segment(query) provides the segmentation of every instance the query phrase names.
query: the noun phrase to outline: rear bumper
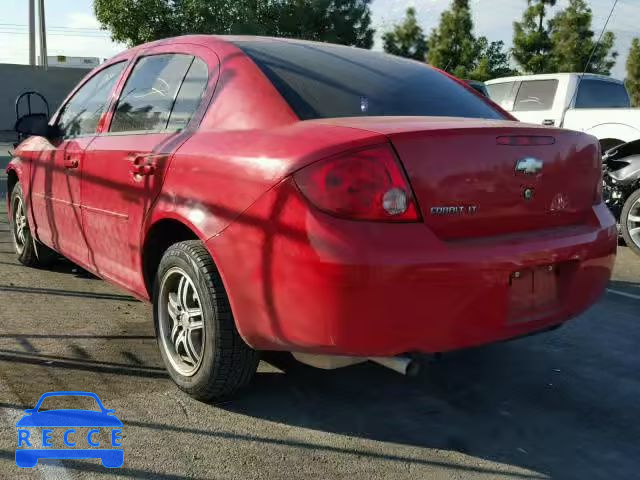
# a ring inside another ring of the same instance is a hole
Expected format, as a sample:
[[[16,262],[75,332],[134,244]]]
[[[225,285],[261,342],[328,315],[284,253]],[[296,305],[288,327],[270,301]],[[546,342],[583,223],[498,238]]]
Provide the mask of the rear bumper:
[[[615,257],[617,238],[615,221],[603,204],[594,206],[589,225],[559,228],[531,233],[442,243],[424,224],[393,224],[347,221],[326,215],[309,208],[290,182],[285,181],[266,195],[220,235],[209,240],[207,244],[221,270],[239,330],[244,339],[255,348],[360,356],[386,356],[409,352],[440,352],[489,343],[529,334],[565,322],[591,306],[602,294],[610,277]],[[561,273],[558,278],[558,301],[548,307],[532,310],[527,317],[514,317],[510,282],[513,272],[547,266],[560,266]]]

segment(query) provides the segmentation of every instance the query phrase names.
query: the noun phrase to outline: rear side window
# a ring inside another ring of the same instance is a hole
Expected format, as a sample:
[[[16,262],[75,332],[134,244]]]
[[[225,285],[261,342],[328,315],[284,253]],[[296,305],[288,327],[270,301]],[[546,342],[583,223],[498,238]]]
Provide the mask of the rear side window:
[[[607,81],[588,79],[584,79],[580,81],[576,101],[575,108],[630,108],[630,99],[627,91],[623,84]]]
[[[189,55],[175,54],[164,54],[144,57],[137,62],[122,91],[110,128],[110,132],[141,131],[156,131],[166,129],[172,109],[182,82],[185,77],[194,57]]]
[[[235,43],[257,64],[301,120],[351,116],[445,116],[500,119],[504,116],[471,92],[427,65],[378,52],[335,45],[288,41],[268,41],[240,40]]]
[[[206,63],[200,59],[196,57],[190,67],[178,92],[169,120],[167,127],[170,130],[180,130],[186,127],[195,112],[199,106],[208,81],[208,67]]]
[[[95,133],[100,119],[105,109],[111,93],[125,66],[126,62],[119,62],[103,69],[86,82],[74,95],[64,107],[57,124],[65,138],[73,137]]]
[[[558,80],[551,79],[545,80],[523,81],[517,94],[514,106],[514,111],[543,111],[552,109],[553,104],[558,84]]]
[[[507,111],[511,111],[513,108],[514,97],[513,99],[513,92],[516,82],[505,82],[503,83],[499,83],[486,85],[490,99]]]

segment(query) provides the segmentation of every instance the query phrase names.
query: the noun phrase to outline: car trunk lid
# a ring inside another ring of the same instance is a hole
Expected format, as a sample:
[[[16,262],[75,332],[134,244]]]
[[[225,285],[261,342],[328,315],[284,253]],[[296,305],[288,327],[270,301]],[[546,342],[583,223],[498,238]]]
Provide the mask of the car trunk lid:
[[[331,119],[330,123],[379,132],[388,137],[405,169],[422,213],[424,221],[442,240],[499,235],[580,224],[586,222],[595,198],[601,171],[598,143],[592,137],[576,132],[541,127],[513,122],[450,118],[363,117],[346,119]]]

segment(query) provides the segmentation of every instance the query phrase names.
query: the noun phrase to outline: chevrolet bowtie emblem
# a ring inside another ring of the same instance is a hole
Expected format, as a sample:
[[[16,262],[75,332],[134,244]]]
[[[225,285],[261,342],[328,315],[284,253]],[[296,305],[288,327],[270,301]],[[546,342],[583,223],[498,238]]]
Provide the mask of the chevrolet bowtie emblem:
[[[536,159],[532,157],[528,157],[518,161],[515,168],[516,173],[533,174],[537,173],[541,171],[543,166],[543,161]]]

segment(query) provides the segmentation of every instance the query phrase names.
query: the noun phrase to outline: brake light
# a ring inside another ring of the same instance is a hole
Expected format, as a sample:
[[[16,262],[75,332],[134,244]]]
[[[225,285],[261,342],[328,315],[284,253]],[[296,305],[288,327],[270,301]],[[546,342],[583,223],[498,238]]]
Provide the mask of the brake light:
[[[295,173],[294,178],[298,187],[306,198],[319,209],[334,215],[352,219],[386,221],[413,222],[420,220],[416,203],[410,186],[390,147],[385,145],[353,152],[340,156],[317,162]]]
[[[594,201],[594,205],[599,205],[603,200],[603,184],[602,175],[601,175],[597,186],[596,189]]]
[[[595,191],[594,196],[594,205],[598,205],[603,202],[603,181],[604,183],[603,174],[603,169],[602,150],[600,145],[598,144],[596,160],[596,164],[599,174],[597,177],[597,182]]]
[[[549,136],[535,136],[529,135],[525,136],[519,135],[512,135],[508,136],[500,136],[496,138],[497,145],[512,146],[534,146],[551,145],[555,144],[556,138]]]

